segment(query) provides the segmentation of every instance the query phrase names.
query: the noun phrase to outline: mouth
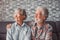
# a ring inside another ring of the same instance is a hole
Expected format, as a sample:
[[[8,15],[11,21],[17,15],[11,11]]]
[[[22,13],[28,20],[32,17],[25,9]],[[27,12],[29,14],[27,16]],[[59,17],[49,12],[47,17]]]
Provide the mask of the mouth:
[[[35,20],[35,22],[42,22],[44,20],[40,19],[36,19],[38,20]]]

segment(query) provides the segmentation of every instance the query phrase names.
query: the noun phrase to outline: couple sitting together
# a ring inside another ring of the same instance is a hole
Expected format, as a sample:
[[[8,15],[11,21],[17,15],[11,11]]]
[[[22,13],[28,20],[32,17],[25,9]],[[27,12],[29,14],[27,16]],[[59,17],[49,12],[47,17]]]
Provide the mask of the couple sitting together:
[[[34,19],[35,19],[33,23],[31,24],[34,26],[31,26],[27,25],[24,21],[27,17],[25,9],[17,8],[19,9],[15,10],[13,17],[14,17],[15,22],[11,24],[9,24],[7,25],[7,29],[6,40],[52,40],[52,26],[46,23],[45,21],[47,18],[49,13],[47,8],[45,7],[37,7],[36,11],[35,12]]]

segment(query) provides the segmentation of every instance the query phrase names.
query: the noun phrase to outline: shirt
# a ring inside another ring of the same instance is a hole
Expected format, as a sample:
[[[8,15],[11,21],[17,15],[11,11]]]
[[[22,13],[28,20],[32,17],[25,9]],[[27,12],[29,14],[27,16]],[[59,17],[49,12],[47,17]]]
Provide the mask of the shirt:
[[[16,22],[12,24],[11,28],[7,30],[6,40],[31,40],[31,30],[29,26],[25,23],[23,23],[20,27]]]
[[[32,39],[35,40],[52,40],[52,26],[48,24],[46,24],[40,27],[37,27],[37,25],[34,25],[32,28]]]

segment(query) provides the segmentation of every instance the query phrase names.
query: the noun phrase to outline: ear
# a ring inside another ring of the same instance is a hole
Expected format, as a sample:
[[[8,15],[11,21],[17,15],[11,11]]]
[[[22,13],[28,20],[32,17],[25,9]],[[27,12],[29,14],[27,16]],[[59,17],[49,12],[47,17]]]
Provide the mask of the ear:
[[[44,21],[46,18],[46,16],[44,16]]]
[[[22,17],[25,18],[25,16]]]
[[[34,17],[37,18],[37,17],[36,13]]]
[[[15,18],[15,15],[13,15],[13,18]]]
[[[16,16],[16,14],[13,14],[13,18],[17,17]]]
[[[26,16],[23,16],[24,21],[26,18]]]
[[[13,17],[15,20],[17,16],[15,15],[13,15]]]

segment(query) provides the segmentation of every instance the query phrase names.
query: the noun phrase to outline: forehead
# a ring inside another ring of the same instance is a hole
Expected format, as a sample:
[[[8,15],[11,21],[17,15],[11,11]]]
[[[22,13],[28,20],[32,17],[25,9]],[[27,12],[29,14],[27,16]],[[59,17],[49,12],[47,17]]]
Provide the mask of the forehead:
[[[21,13],[23,11],[17,10],[16,9],[14,13]]]
[[[37,9],[35,13],[38,14],[45,14],[44,11],[44,9],[40,8],[41,9]]]
[[[23,14],[23,12],[19,10],[17,10],[13,13],[18,14]]]
[[[17,10],[14,14],[14,16],[23,15],[22,12],[18,11]]]

